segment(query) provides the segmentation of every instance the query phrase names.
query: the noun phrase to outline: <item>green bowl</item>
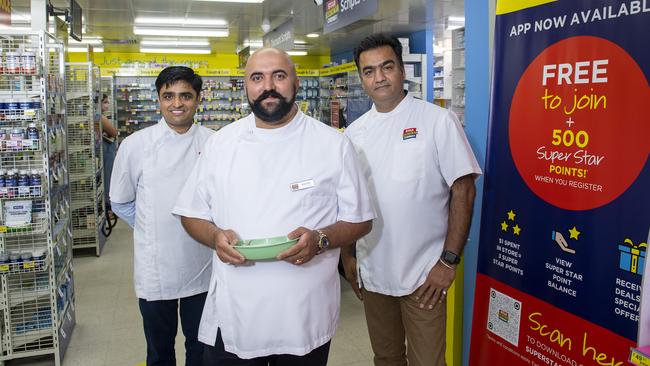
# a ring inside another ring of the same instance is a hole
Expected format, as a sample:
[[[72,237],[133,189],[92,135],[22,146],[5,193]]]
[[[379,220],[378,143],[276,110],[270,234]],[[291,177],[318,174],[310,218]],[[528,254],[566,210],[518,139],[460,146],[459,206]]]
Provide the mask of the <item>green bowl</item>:
[[[275,259],[278,254],[286,250],[295,244],[298,240],[298,238],[294,239],[290,239],[286,236],[281,236],[279,237],[275,237],[263,239],[243,240],[237,242],[234,248],[248,260],[254,260]]]

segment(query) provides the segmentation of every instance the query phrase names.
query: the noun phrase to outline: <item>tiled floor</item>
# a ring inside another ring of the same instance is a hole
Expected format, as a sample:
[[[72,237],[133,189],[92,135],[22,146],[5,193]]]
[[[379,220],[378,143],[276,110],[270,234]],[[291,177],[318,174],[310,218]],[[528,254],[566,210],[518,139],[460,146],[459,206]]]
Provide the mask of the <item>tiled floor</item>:
[[[74,265],[74,273],[76,296],[77,324],[74,330],[70,344],[63,361],[63,366],[129,366],[144,365],[146,350],[141,320],[132,282],[132,259],[133,251],[132,232],[123,222],[119,222],[108,242],[101,257],[97,258],[93,254],[78,256],[75,252]],[[372,355],[363,313],[363,308],[346,282],[342,280],[341,314],[337,333],[333,340],[328,364],[334,366],[365,366],[372,365]],[[50,357],[18,360],[7,362],[8,366],[24,365],[43,366],[50,366],[54,364]],[[180,329],[176,344],[178,364],[184,365],[182,333]]]

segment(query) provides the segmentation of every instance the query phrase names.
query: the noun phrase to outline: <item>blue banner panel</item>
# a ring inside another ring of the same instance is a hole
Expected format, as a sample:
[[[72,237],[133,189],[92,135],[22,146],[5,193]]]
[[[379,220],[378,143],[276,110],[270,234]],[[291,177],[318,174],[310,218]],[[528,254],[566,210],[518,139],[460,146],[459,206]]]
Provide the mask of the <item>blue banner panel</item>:
[[[605,365],[622,365],[635,342],[639,325],[640,285],[646,258],[647,237],[650,226],[650,168],[648,162],[650,147],[650,89],[647,82],[650,71],[650,0],[626,1],[598,0],[581,1],[562,0],[496,15],[495,56],[478,266],[470,360],[471,365],[505,364],[515,358],[532,364]]]

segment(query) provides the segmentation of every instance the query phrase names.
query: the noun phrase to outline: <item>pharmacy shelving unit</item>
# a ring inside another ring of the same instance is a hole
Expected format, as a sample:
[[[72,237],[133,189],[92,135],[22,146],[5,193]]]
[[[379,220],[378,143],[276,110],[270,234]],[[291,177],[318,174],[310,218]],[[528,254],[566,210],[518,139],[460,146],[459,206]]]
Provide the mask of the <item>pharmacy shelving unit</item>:
[[[160,119],[160,114],[155,85],[155,77],[137,77],[117,76],[115,83],[115,96],[119,137],[120,142],[129,135],[138,130],[155,124]]]
[[[64,45],[45,32],[23,32],[4,30],[0,34],[0,44],[3,54],[0,70],[0,125],[2,138],[0,142],[0,207],[0,346],[0,363],[9,360],[50,354],[54,357],[55,365],[59,366],[70,340],[75,321],[74,293],[70,221],[68,166],[66,146],[66,117],[64,65]]]
[[[237,76],[220,76],[216,77],[203,77],[202,99],[194,119],[203,126],[217,130],[224,126],[237,120],[245,115],[244,103],[246,100],[243,84],[243,77]]]
[[[94,248],[98,257],[101,253],[105,244],[105,236],[100,232],[105,219],[105,208],[103,187],[103,165],[101,135],[101,123],[98,123],[101,111],[100,78],[99,68],[89,62],[66,63],[66,80],[68,135],[68,146],[70,173],[72,227],[73,237],[73,249]]]
[[[447,108],[451,99],[451,77],[452,73],[451,58],[451,50],[446,50],[439,54],[434,54],[433,79],[433,92],[434,94],[433,99],[434,103],[442,107]]]
[[[412,96],[419,99],[427,100],[427,89],[426,87],[429,77],[427,70],[426,54],[403,54],[402,57],[405,70],[405,86]]]
[[[371,100],[363,90],[361,82],[354,62],[323,69],[320,70],[319,85],[320,102],[319,107],[320,112],[316,118],[328,125],[338,128],[343,128],[350,124],[364,113],[369,110],[372,105]]]
[[[116,76],[117,121],[121,140],[141,128],[148,127],[158,122],[161,117],[155,83],[156,77],[140,76]],[[208,128],[218,129],[247,115],[245,95],[243,89],[243,78],[239,76],[212,76],[203,78],[202,98],[195,115],[196,122]]]
[[[461,28],[452,30],[452,72],[451,81],[452,85],[451,106],[451,110],[456,113],[461,123],[465,126],[465,28]]]
[[[296,96],[296,101],[304,113],[312,117],[316,115],[318,109],[319,97],[319,78],[316,76],[307,76],[299,75],[300,81],[300,86]]]

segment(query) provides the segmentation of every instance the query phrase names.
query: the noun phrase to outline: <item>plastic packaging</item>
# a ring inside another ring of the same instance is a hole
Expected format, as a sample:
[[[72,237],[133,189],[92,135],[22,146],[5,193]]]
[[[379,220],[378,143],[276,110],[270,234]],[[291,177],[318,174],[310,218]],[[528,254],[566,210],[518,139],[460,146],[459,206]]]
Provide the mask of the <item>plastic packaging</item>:
[[[37,197],[41,196],[42,192],[41,181],[41,176],[39,171],[35,169],[31,171],[30,180],[31,192],[32,196]]]
[[[25,197],[25,196],[29,196],[31,192],[30,187],[30,176],[27,170],[20,170],[19,173],[17,181],[18,185],[18,189],[17,190],[18,196]]]
[[[5,223],[8,228],[18,229],[27,228],[31,225],[32,219],[32,200],[20,200],[18,201],[10,201],[4,202],[5,218]]]

